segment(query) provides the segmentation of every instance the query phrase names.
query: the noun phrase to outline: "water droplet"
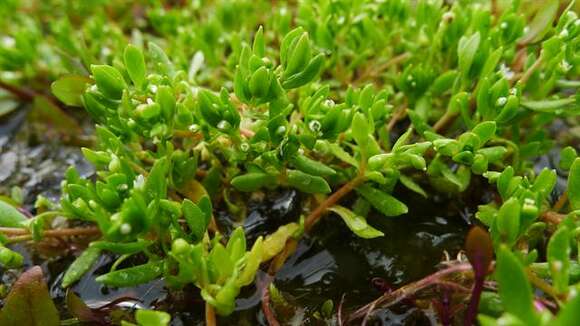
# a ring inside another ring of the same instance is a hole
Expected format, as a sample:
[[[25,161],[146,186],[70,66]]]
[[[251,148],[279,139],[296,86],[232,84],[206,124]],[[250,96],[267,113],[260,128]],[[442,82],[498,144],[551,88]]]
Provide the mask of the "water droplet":
[[[229,122],[225,120],[221,120],[217,125],[217,128],[221,130],[226,130],[230,129],[231,126]]]
[[[321,128],[321,123],[317,120],[311,120],[308,125],[310,130],[314,132],[318,132]]]
[[[335,102],[331,99],[326,99],[328,100],[325,100],[324,104],[328,107],[333,107],[335,106]]]

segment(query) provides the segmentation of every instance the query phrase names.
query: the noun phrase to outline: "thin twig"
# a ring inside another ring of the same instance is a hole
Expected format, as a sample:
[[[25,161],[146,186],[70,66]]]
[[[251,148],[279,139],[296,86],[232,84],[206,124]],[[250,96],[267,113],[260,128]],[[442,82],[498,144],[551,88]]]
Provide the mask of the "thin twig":
[[[342,310],[344,303],[346,294],[343,294],[339,303],[337,310],[337,322],[338,326],[343,326]]]
[[[313,211],[309,214],[305,221],[305,230],[309,231],[312,227],[324,213],[327,209],[331,207],[335,204],[342,198],[356,187],[362,183],[365,179],[364,175],[359,173],[359,175],[352,180],[345,184],[338,190],[335,192],[323,202]]]
[[[18,235],[20,236],[8,237],[7,239],[7,243],[16,243],[21,242],[33,240],[31,235]]]
[[[433,130],[438,133],[442,130],[444,130],[449,124],[453,122],[458,115],[459,114],[455,112],[451,113],[448,109],[445,113],[433,126]]]
[[[383,64],[378,66],[373,66],[366,69],[361,74],[356,80],[356,82],[362,81],[371,78],[377,77],[379,74],[392,66],[397,65],[405,61],[411,57],[411,54],[407,52],[394,57]]]
[[[402,287],[392,292],[386,293],[372,302],[362,307],[356,311],[348,318],[348,323],[361,318],[369,315],[375,307],[385,307],[390,306],[399,302],[419,291],[425,288],[441,282],[441,279],[452,274],[470,272],[472,271],[472,266],[468,263],[460,263],[435,273],[420,280]]]
[[[542,64],[543,60],[544,52],[541,52],[540,56],[536,59],[536,60],[524,73],[520,78],[518,82],[524,85],[526,84],[528,80],[537,68]]]
[[[562,209],[568,200],[568,194],[566,190],[559,198],[552,208],[553,211],[557,213],[558,212]]]
[[[49,95],[42,93],[36,91],[32,89],[15,86],[0,80],[0,88],[4,89],[17,97],[24,102],[32,102],[37,97],[42,97],[59,109],[63,109],[63,105],[55,98]]]
[[[271,309],[270,305],[270,301],[269,286],[265,286],[263,290],[261,303],[263,312],[265,317],[267,321],[270,326],[279,326],[280,324],[276,319],[274,315],[274,313]]]
[[[530,281],[534,286],[552,297],[557,301],[561,299],[558,295],[556,291],[552,286],[542,279],[537,276],[534,272],[527,268],[526,272],[527,276]]]
[[[1,80],[0,81],[0,88],[5,89],[5,90],[19,98],[20,100],[28,102],[33,100],[36,94],[32,91],[28,89],[18,87],[7,83]]]
[[[547,211],[540,215],[542,220],[551,224],[558,225],[565,217],[565,215],[557,213],[553,211]]]
[[[69,236],[92,235],[97,235],[101,233],[98,227],[90,226],[92,227],[67,228],[47,230],[43,231],[43,236],[48,237],[65,237]],[[30,230],[23,228],[0,227],[0,233],[10,236],[30,235]]]
[[[209,326],[217,326],[216,317],[215,312],[212,306],[208,303],[206,303],[205,306],[205,313],[206,325]]]

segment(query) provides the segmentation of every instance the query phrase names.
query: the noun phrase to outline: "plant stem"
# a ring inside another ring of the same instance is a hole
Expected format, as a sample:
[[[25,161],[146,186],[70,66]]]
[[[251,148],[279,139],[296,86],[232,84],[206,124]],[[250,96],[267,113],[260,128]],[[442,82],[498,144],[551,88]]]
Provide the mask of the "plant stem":
[[[374,78],[378,76],[382,72],[392,66],[396,65],[405,61],[411,57],[411,54],[407,52],[401,54],[394,57],[383,64],[378,66],[373,66],[369,68],[364,70],[362,74],[356,79],[355,83],[365,80],[369,78]]]
[[[268,323],[268,325],[273,326],[278,326],[280,325],[278,321],[276,319],[272,310],[271,309],[270,304],[270,300],[269,287],[265,286],[263,290],[261,303],[263,312],[266,319]]]
[[[305,231],[308,232],[312,227],[325,212],[329,208],[331,207],[347,194],[363,182],[365,178],[360,172],[359,175],[352,180],[345,184],[338,190],[335,192],[323,202],[313,211],[309,214],[305,221]]]
[[[557,225],[564,219],[565,215],[560,214],[553,211],[547,211],[542,214],[541,215],[541,219],[551,224]]]
[[[528,278],[533,285],[540,290],[554,298],[557,301],[561,300],[560,299],[555,289],[549,284],[542,279],[537,276],[534,272],[529,269],[526,269],[526,273]]]
[[[477,315],[479,304],[481,298],[481,294],[483,290],[484,281],[485,279],[485,275],[482,277],[476,277],[471,295],[471,299],[469,303],[468,308],[464,316],[464,325],[472,325]]]
[[[19,99],[24,102],[32,102],[37,97],[43,97],[49,102],[59,109],[63,108],[60,102],[53,97],[49,95],[44,94],[28,88],[23,88],[15,86],[0,80],[0,88],[5,90],[14,95]]]
[[[520,78],[518,82],[522,84],[523,85],[525,85],[535,70],[542,64],[543,60],[544,52],[542,51],[540,55],[536,60],[525,72]]]
[[[345,184],[324,201],[313,211],[307,217],[304,224],[305,233],[308,233],[316,222],[321,218],[328,208],[332,206],[356,187],[365,180],[364,173],[366,169],[366,161],[363,160],[360,165],[357,177]],[[268,271],[269,275],[275,275],[277,271],[281,268],[286,260],[296,249],[298,243],[296,239],[291,239],[286,242],[284,249],[277,255],[273,258]],[[265,288],[262,297],[262,306],[265,316],[267,313],[266,307],[269,309],[269,296],[267,290],[268,285],[273,279],[273,277],[266,281]],[[269,320],[270,325],[280,325],[276,323],[273,323]]]
[[[459,263],[448,268],[435,273],[420,280],[402,287],[392,292],[387,292],[372,302],[360,308],[351,315],[348,320],[347,323],[351,322],[369,315],[375,307],[386,307],[397,303],[422,289],[438,283],[444,277],[457,273],[461,273],[472,272],[472,267],[470,263]]]
[[[28,102],[28,101],[32,101],[35,96],[34,92],[30,90],[22,88],[18,88],[18,87],[7,83],[1,80],[0,81],[0,88],[5,89],[5,90],[19,98],[20,100]]]
[[[445,113],[433,126],[433,130],[438,133],[446,128],[449,124],[453,122],[458,115],[458,113],[451,113],[448,109]]]
[[[205,307],[205,313],[206,325],[209,326],[215,326],[217,325],[215,312],[213,308],[210,304],[206,302]]]
[[[48,230],[43,231],[43,236],[48,237],[65,237],[70,236],[93,235],[98,235],[101,233],[98,227],[91,226],[91,227],[68,228]],[[29,230],[25,228],[20,228],[0,227],[0,233],[11,236],[26,236],[31,234]]]
[[[559,198],[552,208],[553,211],[557,213],[558,212],[562,209],[568,200],[568,194],[566,190]]]

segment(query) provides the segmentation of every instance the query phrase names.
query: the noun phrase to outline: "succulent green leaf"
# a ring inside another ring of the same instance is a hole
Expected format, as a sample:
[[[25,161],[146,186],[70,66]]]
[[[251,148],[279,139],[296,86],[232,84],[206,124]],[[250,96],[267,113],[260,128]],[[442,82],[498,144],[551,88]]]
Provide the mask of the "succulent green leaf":
[[[521,206],[517,198],[512,197],[503,204],[500,208],[498,212],[497,219],[497,228],[503,241],[510,245],[513,245],[517,239],[519,235],[520,221],[520,208]]]
[[[326,180],[321,177],[315,176],[296,170],[287,170],[287,180],[289,185],[294,187],[301,191],[308,193],[321,193],[325,194],[331,191],[330,187],[326,181]]]
[[[366,199],[373,207],[386,216],[397,216],[408,213],[408,207],[403,203],[384,191],[379,190],[368,185],[363,185],[356,188],[356,191]]]
[[[457,54],[458,52],[458,63],[459,69],[464,77],[465,78],[469,72],[469,70],[475,57],[475,55],[479,47],[480,41],[480,33],[476,31],[476,33],[468,37],[464,36],[459,40]]]
[[[287,64],[284,71],[284,75],[288,77],[292,75],[301,71],[302,67],[306,67],[311,58],[311,51],[310,42],[309,38],[308,33],[304,32],[296,41],[291,44],[288,50]]]
[[[402,173],[399,177],[399,181],[407,188],[419,194],[425,198],[429,197],[428,196],[424,189],[410,177],[407,176],[403,174]]]
[[[318,161],[309,158],[303,155],[297,155],[292,161],[296,168],[306,173],[311,175],[324,177],[327,176],[335,175],[336,171],[328,166]]]
[[[257,271],[262,261],[263,253],[263,238],[259,237],[254,243],[250,252],[247,254],[247,258],[245,266],[237,280],[238,286],[244,286],[248,285],[252,283],[255,277]]]
[[[565,98],[553,100],[528,101],[524,101],[521,103],[523,107],[539,112],[553,112],[557,110],[561,110],[572,104],[576,102],[576,97],[568,97],[570,98]]]
[[[361,150],[366,149],[368,142],[368,136],[371,130],[370,129],[369,123],[367,119],[363,113],[358,112],[354,115],[351,128],[353,137],[358,145],[361,147]]]
[[[545,194],[549,194],[552,190],[556,184],[557,176],[555,170],[551,170],[545,167],[536,178],[530,190],[537,192],[541,192]]]
[[[565,226],[561,226],[551,237],[548,243],[547,252],[547,256],[554,287],[558,292],[564,294],[568,288],[569,279],[570,257],[571,250],[570,245],[570,230]]]
[[[253,48],[252,49],[254,53],[255,54],[260,57],[264,57],[265,55],[265,46],[264,33],[263,26],[260,26],[258,30],[254,36]]]
[[[571,206],[573,210],[580,210],[580,158],[576,158],[571,166],[568,178],[568,197],[570,202],[570,206]]]
[[[130,43],[124,50],[124,62],[129,76],[137,88],[141,89],[145,83],[146,77],[146,67],[143,53],[140,49]]]
[[[122,75],[117,69],[111,66],[105,65],[92,65],[91,70],[97,86],[100,91],[106,96],[112,99],[117,100],[121,99],[124,88],[125,89],[126,85]]]
[[[135,314],[135,318],[137,322],[138,322],[140,326],[168,326],[171,320],[171,316],[167,313],[162,311],[150,310],[142,309],[138,309]]]
[[[104,284],[108,286],[119,287],[131,287],[147,283],[159,277],[163,272],[163,261],[152,261],[145,264],[127,268],[110,272],[106,274],[97,277],[96,281]]]
[[[273,233],[272,233],[266,237],[263,243],[262,257],[260,261],[265,262],[271,259],[284,249],[286,242],[300,229],[300,225],[296,223],[289,223],[291,224],[284,225],[280,227]]]
[[[367,224],[366,218],[356,214],[350,210],[344,207],[336,205],[328,209],[339,215],[347,225],[351,231],[361,238],[369,239],[384,236],[384,233],[378,230]]]
[[[192,234],[197,241],[201,240],[207,228],[207,221],[203,212],[198,206],[188,199],[184,199],[182,205],[182,209],[184,217]]]
[[[523,44],[532,43],[540,40],[549,31],[556,16],[558,9],[559,5],[559,1],[555,0],[546,0],[538,8],[533,19],[529,25],[527,32],[517,43]]]
[[[480,140],[480,144],[484,144],[494,136],[496,131],[496,123],[493,121],[487,121],[477,124],[472,130],[472,132],[478,136]]]
[[[308,64],[304,70],[291,76],[282,82],[282,86],[286,89],[291,89],[303,86],[312,81],[318,74],[321,70],[324,64],[324,54],[317,54]]]
[[[87,273],[100,256],[101,252],[101,249],[94,247],[89,247],[82,252],[73,262],[68,268],[63,277],[61,286],[65,288],[69,287],[73,283],[77,281],[85,274]]]
[[[275,185],[277,181],[276,182],[276,177],[265,173],[255,172],[251,172],[246,174],[234,177],[231,181],[231,185],[240,191],[249,192],[255,191],[263,187],[268,186]]]
[[[571,167],[574,161],[578,156],[577,152],[576,151],[573,147],[569,146],[568,146],[561,150],[560,156],[559,167],[564,170],[570,170]]]
[[[91,80],[83,76],[75,75],[66,75],[53,82],[51,86],[52,93],[62,102],[67,105],[72,106],[80,107],[83,105],[82,100],[82,94],[84,93],[87,86]]]
[[[532,289],[528,280],[523,266],[514,254],[505,246],[500,246],[498,254],[496,271],[495,276],[499,285],[499,293],[504,307],[507,312],[512,314],[523,321],[528,325],[538,325],[538,319],[533,307],[533,303]]]
[[[0,226],[5,227],[21,227],[25,226],[29,223],[29,219],[15,207],[0,199]]]

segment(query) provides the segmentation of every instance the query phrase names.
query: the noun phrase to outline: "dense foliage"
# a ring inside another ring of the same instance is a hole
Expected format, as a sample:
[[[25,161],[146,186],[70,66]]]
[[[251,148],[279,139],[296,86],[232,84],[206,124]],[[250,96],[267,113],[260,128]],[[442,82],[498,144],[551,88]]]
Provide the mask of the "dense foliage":
[[[580,21],[573,4],[550,1],[301,1],[289,4],[266,1],[38,1],[10,0],[0,3],[2,37],[0,45],[0,86],[6,90],[3,101],[28,101],[55,121],[72,107],[83,107],[96,125],[94,141],[81,148],[85,157],[96,167],[95,178],[85,178],[70,167],[63,182],[60,203],[39,199],[35,216],[30,219],[15,208],[17,200],[0,201],[1,242],[0,263],[6,268],[20,268],[23,256],[9,248],[11,243],[57,235],[48,232],[55,217],[66,217],[70,224],[66,232],[87,232],[93,241],[68,269],[61,283],[65,289],[80,279],[104,252],[118,254],[119,263],[136,254],[146,258],[144,264],[109,271],[96,280],[113,287],[132,287],[162,277],[169,288],[197,287],[207,305],[206,318],[212,323],[214,310],[220,315],[232,314],[240,289],[253,283],[259,268],[274,273],[320,218],[334,218],[361,238],[375,238],[387,234],[366,222],[370,210],[389,218],[407,213],[409,204],[397,199],[395,186],[400,185],[427,198],[435,194],[458,197],[478,180],[487,180],[497,197],[481,205],[473,221],[488,230],[472,231],[466,245],[466,258],[474,268],[465,273],[471,293],[460,293],[453,299],[464,304],[456,321],[473,322],[478,305],[481,325],[568,325],[580,323],[579,271],[580,193],[579,123]],[[241,227],[223,235],[213,213],[218,205],[243,220],[248,198],[276,188],[293,188],[309,197],[302,218],[250,243]],[[567,190],[555,190],[558,176],[555,170],[535,168],[536,159],[552,151],[559,151],[559,173],[567,178]],[[135,317],[140,326],[168,324],[168,315],[142,310]],[[10,313],[20,294],[11,292],[0,315],[0,323],[17,323],[18,314]],[[376,306],[372,305],[345,318],[357,323]],[[39,312],[53,318],[49,307]],[[377,309],[388,297],[377,299]],[[65,126],[61,132],[75,138]]]

